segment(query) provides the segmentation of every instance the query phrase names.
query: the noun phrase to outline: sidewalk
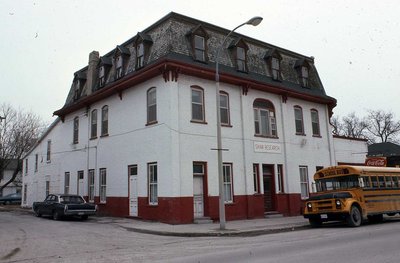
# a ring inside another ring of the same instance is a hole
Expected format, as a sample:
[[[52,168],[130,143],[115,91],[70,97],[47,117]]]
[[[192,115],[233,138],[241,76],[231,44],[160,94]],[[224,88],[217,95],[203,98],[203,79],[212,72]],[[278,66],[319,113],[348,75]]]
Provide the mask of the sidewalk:
[[[218,236],[254,236],[305,229],[309,228],[308,220],[303,218],[303,216],[283,217],[271,217],[259,219],[226,221],[226,229],[221,231],[219,222],[202,224],[190,224],[172,225],[158,222],[146,221],[138,219],[127,218],[107,217],[95,216],[89,218],[88,222],[104,224],[114,224],[129,231],[148,234],[168,236],[195,237]],[[15,206],[1,206],[0,211],[6,211],[11,212],[15,211],[24,213],[33,214],[32,210]]]
[[[193,224],[173,225],[157,222],[153,222],[124,218],[97,217],[95,220],[101,223],[113,223],[129,231],[150,234],[169,236],[194,237],[217,236],[253,236],[299,230],[309,228],[308,220],[303,218],[302,216],[296,216],[292,217],[284,217],[244,220],[227,221],[225,230],[220,230],[220,223]],[[111,218],[113,222],[109,222]]]

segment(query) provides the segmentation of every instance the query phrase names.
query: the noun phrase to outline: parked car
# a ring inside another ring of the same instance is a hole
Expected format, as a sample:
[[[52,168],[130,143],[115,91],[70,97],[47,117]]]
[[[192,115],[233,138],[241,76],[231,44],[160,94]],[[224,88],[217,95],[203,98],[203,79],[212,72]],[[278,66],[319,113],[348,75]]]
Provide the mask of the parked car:
[[[8,205],[9,204],[21,204],[21,194],[19,193],[12,193],[14,194],[9,194],[5,196],[1,197],[0,198],[0,204]]]
[[[59,220],[63,217],[70,217],[77,216],[84,220],[85,220],[91,215],[95,215],[97,208],[96,204],[87,203],[82,196],[78,195],[66,194],[49,194],[43,202],[34,202],[32,208],[36,216],[40,217],[43,215],[53,216],[51,217],[55,220]]]

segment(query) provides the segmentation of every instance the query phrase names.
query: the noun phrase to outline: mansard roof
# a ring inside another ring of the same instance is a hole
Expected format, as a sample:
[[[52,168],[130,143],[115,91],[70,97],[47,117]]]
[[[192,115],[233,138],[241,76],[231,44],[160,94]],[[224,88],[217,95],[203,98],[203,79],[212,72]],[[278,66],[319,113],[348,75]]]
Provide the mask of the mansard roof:
[[[171,71],[175,74],[185,74],[211,80],[215,79],[215,58],[218,47],[230,30],[179,14],[172,12],[155,23],[101,57],[99,64],[109,61],[110,72],[114,72],[116,65],[111,65],[116,51],[129,55],[123,77],[116,79],[111,74],[104,86],[99,88],[87,87],[85,90],[94,92],[86,94],[74,102],[71,90],[63,108],[53,113],[63,119],[65,115],[75,110],[88,106],[92,103],[115,93],[120,94],[123,89],[127,89],[156,76],[162,75],[167,82],[170,75],[165,73]],[[327,104],[331,111],[336,105],[336,100],[326,95],[325,91],[314,64],[314,58],[305,56],[235,32],[227,40],[219,58],[220,74],[220,81],[233,84],[246,89],[259,89],[289,97],[296,97],[311,101]],[[188,32],[195,32],[192,30],[202,30],[208,35],[206,61],[196,61],[191,54],[192,50],[191,43],[187,38]],[[247,54],[248,73],[237,71],[228,45],[241,41],[248,47]],[[282,81],[278,82],[273,80],[267,68],[265,57],[270,54],[280,54],[281,60]],[[152,43],[146,51],[144,67],[136,68],[136,52],[134,45],[141,39]],[[296,68],[300,65],[306,65],[311,69],[309,73],[309,87],[305,88],[300,85]],[[77,72],[88,72],[87,66]],[[87,81],[87,83],[96,83],[96,81]]]

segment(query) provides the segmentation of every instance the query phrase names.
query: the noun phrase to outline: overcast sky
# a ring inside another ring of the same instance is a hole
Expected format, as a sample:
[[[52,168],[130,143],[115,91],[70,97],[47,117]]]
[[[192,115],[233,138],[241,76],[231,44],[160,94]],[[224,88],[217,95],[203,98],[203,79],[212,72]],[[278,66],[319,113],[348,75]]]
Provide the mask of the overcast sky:
[[[100,56],[105,54],[172,11],[217,25],[230,30],[254,16],[263,16],[263,22],[257,27],[247,26],[240,28],[238,32],[271,44],[308,56],[314,56],[317,69],[327,94],[337,99],[338,103],[334,111],[335,115],[344,116],[353,111],[362,117],[367,109],[381,109],[395,113],[396,119],[400,118],[400,6],[397,0],[368,1],[342,0],[329,1],[305,0],[256,0],[236,1],[148,0],[144,1],[134,0],[126,1],[78,0],[61,1],[55,0],[0,0],[0,103],[6,102],[16,107],[35,112],[48,122],[53,121],[52,113],[63,106],[73,78],[73,73],[87,65],[89,53],[94,50],[100,51]]]

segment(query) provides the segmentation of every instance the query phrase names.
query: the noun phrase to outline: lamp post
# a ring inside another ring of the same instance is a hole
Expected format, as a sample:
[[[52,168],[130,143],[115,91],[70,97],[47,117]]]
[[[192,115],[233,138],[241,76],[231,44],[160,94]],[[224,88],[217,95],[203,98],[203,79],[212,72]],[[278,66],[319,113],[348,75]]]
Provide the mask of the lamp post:
[[[241,24],[235,28],[227,35],[226,35],[221,44],[218,48],[215,61],[216,63],[216,71],[215,75],[216,85],[216,99],[217,121],[217,141],[218,165],[219,192],[219,211],[220,229],[225,231],[226,225],[225,213],[224,194],[224,185],[223,170],[222,151],[221,124],[220,99],[219,71],[219,58],[220,52],[224,46],[229,36],[237,29],[245,25],[251,25],[256,26],[261,23],[263,17],[254,17],[242,24]]]

